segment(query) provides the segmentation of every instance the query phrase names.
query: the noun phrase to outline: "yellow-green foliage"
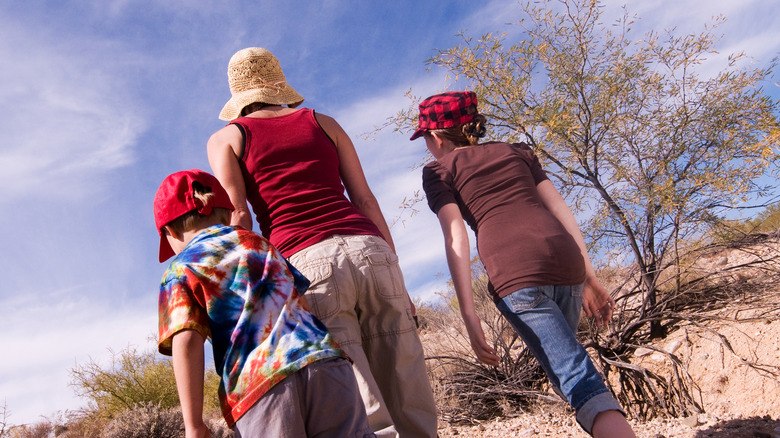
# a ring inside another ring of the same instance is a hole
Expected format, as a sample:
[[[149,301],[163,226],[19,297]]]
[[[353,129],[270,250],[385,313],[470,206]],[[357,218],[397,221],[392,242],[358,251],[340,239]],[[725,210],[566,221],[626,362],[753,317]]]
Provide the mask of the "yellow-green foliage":
[[[153,403],[163,408],[179,407],[179,400],[171,360],[152,351],[140,351],[132,346],[118,353],[112,353],[112,363],[105,368],[94,360],[82,365],[78,365],[71,371],[72,383],[78,395],[87,399],[88,405],[86,409],[98,418],[111,418],[140,404]],[[219,379],[213,371],[207,371],[205,385],[206,397],[204,411],[210,415],[220,412],[217,396]]]
[[[723,220],[714,225],[712,232],[716,240],[723,242],[728,242],[737,240],[751,234],[762,233],[767,234],[777,232],[780,228],[780,202],[768,206],[755,217],[743,220]]]
[[[780,229],[780,202],[769,206],[754,218],[745,223],[751,231],[762,233],[771,233]]]
[[[599,0],[524,1],[517,13],[521,29],[512,33],[487,33],[477,37],[462,35],[462,42],[455,47],[439,50],[428,62],[444,69],[454,81],[448,88],[473,90],[479,98],[479,111],[488,117],[491,138],[506,141],[524,141],[530,145],[559,189],[577,213],[587,240],[623,259],[632,260],[638,268],[644,295],[652,307],[660,274],[679,259],[678,248],[701,237],[709,225],[750,200],[772,192],[778,180],[763,184],[764,178],[777,176],[780,171],[780,102],[766,93],[761,85],[772,78],[778,61],[750,62],[747,53],[730,53],[728,63],[713,73],[710,61],[721,48],[720,26],[726,18],[717,16],[710,23],[636,35],[631,10],[609,23],[601,13],[612,7]],[[399,112],[395,126],[413,128],[415,111]]]

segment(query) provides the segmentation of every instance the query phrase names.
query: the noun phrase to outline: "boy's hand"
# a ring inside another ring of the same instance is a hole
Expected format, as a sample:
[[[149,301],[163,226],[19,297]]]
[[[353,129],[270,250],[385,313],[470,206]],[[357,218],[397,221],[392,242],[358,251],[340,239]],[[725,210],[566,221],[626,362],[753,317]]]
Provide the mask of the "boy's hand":
[[[199,426],[194,426],[189,428],[185,427],[185,438],[211,438],[210,432],[207,426],[202,422]]]

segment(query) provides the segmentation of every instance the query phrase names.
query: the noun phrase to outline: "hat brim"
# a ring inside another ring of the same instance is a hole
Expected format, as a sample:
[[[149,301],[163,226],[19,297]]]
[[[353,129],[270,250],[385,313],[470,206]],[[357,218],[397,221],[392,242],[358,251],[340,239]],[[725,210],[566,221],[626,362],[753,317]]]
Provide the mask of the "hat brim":
[[[424,135],[428,130],[425,128],[418,128],[413,134],[410,138],[410,142],[412,140],[414,140]]]
[[[176,254],[171,247],[165,234],[164,233],[160,236],[159,259],[160,263],[164,262]]]
[[[286,105],[291,107],[295,107],[301,104],[305,99],[287,83],[284,88],[280,90],[269,90],[264,88],[248,90],[234,94],[229,101],[225,104],[220,113],[219,119],[226,121],[232,121],[239,117],[244,107],[254,103],[264,103],[274,105]]]

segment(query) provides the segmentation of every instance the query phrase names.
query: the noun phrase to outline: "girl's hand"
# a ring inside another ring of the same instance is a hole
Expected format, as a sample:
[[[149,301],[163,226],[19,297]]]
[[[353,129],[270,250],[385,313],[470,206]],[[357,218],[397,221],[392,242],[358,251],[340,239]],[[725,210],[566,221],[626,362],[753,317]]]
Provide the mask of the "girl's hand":
[[[480,361],[488,365],[498,366],[500,359],[493,348],[488,344],[481,326],[481,320],[475,315],[468,318],[464,317],[464,322],[466,326],[471,346]]]
[[[587,316],[595,319],[596,324],[600,326],[606,326],[611,318],[615,304],[614,300],[595,276],[592,276],[587,278],[583,288],[583,307]]]

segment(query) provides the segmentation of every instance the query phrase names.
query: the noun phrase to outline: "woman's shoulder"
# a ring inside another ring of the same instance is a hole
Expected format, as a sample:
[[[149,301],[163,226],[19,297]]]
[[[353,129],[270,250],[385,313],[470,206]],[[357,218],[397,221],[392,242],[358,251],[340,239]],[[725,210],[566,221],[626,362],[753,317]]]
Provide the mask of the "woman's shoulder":
[[[434,159],[424,164],[423,169],[427,169],[432,170],[438,167],[441,167],[441,163],[438,160]]]
[[[338,126],[338,122],[334,118],[330,116],[316,111],[312,109],[307,109],[324,129],[327,126]]]
[[[524,142],[517,142],[519,143],[514,143],[508,144],[512,147],[520,150],[532,152],[531,146]]]

